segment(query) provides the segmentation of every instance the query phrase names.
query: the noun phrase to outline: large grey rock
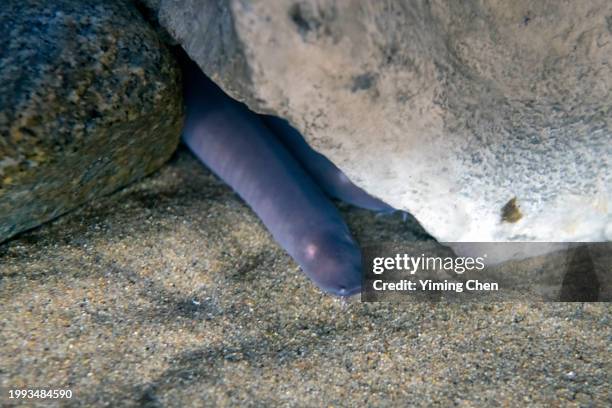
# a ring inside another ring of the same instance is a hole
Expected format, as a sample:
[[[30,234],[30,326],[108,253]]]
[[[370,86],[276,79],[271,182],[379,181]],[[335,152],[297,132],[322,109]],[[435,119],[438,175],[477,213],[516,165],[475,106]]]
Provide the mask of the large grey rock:
[[[432,235],[443,241],[535,240],[554,241],[600,240],[612,238],[612,183],[609,159],[612,155],[612,3],[607,0],[551,1],[425,1],[409,0],[393,2],[367,1],[207,1],[207,8],[192,0],[156,1],[159,21],[205,71],[233,95],[246,101],[255,111],[272,112],[289,119],[317,149],[328,156],[360,186],[395,206],[413,213]],[[237,76],[223,75],[226,66],[242,67]]]
[[[170,156],[178,143],[182,114],[179,72],[170,53],[131,3],[122,0],[94,1],[63,0],[50,2],[5,0],[0,8],[0,241],[57,216],[90,199],[112,191],[155,170]]]

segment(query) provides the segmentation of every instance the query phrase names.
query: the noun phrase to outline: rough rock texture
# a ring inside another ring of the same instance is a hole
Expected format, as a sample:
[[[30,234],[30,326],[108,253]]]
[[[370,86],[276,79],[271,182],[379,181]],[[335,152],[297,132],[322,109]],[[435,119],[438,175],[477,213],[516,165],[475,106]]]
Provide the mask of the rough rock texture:
[[[11,406],[6,389],[35,387],[72,389],[74,397],[60,405],[95,407],[145,406],[150,407],[250,406],[610,406],[612,304],[565,304],[553,303],[457,304],[429,303],[381,304],[342,303],[318,291],[274,242],[252,212],[226,187],[183,150],[156,175],[19,237],[0,246],[0,406]],[[402,223],[401,217],[375,217],[364,210],[343,211],[360,243],[390,241],[409,249],[425,238],[415,225]],[[49,406],[50,401],[29,401],[15,406]]]
[[[112,191],[158,168],[173,152],[178,142],[182,120],[182,104],[179,72],[170,53],[131,3],[122,0],[94,1],[63,0],[50,2],[7,0],[0,6],[0,241],[57,216],[90,199]]]
[[[256,110],[275,113],[291,120],[315,147],[328,156],[358,184],[394,206],[412,212],[432,235],[442,241],[534,240],[555,241],[612,239],[612,174],[609,161],[612,156],[612,3],[606,0],[553,1],[429,1],[409,0],[393,2],[371,1],[230,1],[229,13],[224,1],[209,1],[211,7],[196,7],[194,1],[164,0],[157,2],[159,20],[209,75]],[[249,78],[223,75],[224,65],[216,62],[225,55],[231,56],[232,66],[240,66]],[[212,21],[222,9],[224,18]]]
[[[223,85],[225,91],[238,99],[246,102],[251,106],[258,106],[258,102],[253,95],[253,86],[250,81],[250,68],[243,53],[244,49],[235,30],[230,3],[225,0],[132,0],[143,12],[147,16],[150,23],[157,28],[161,37],[173,45],[178,44],[189,50],[189,54],[214,81]]]

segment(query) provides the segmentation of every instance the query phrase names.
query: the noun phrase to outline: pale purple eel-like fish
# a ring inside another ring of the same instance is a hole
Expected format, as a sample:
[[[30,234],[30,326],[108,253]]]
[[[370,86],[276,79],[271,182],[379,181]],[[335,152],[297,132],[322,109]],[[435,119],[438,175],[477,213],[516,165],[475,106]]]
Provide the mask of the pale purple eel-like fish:
[[[233,100],[204,75],[196,64],[184,58],[183,64],[186,117],[183,132],[183,141],[204,164],[235,190],[260,218],[276,240],[323,291],[341,296],[349,296],[360,291],[362,278],[360,250],[336,208],[325,193],[359,206],[385,212],[393,209],[352,184],[344,174],[323,156],[311,149],[298,132],[281,119],[256,115],[244,105]]]

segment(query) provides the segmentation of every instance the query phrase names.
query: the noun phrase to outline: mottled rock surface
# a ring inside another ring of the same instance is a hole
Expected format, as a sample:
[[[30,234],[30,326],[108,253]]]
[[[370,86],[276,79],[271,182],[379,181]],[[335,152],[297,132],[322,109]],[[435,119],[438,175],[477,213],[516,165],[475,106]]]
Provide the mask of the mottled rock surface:
[[[170,53],[131,3],[123,0],[97,1],[60,0],[51,2],[7,0],[0,6],[0,241],[57,216],[93,198],[110,192],[157,169],[173,152],[178,142],[182,118],[182,104],[179,72]]]
[[[607,0],[551,1],[430,1],[410,0],[390,2],[372,1],[230,1],[229,12],[223,1],[210,1],[211,7],[199,7],[191,0],[155,1],[160,22],[214,80],[256,110],[273,113],[288,118],[318,150],[327,155],[359,185],[398,208],[410,211],[440,241],[540,240],[547,241],[612,240],[612,173],[609,162],[612,152],[612,3]],[[228,56],[248,77],[223,75],[224,65],[215,62]],[[223,19],[213,19],[222,10]]]
[[[72,389],[74,398],[63,405],[91,407],[108,406],[189,407],[216,406],[610,406],[611,303],[587,304],[534,303],[476,304],[411,303],[399,304],[344,304],[320,292],[274,242],[256,217],[232,192],[182,149],[177,157],[153,176],[0,246],[0,406],[10,406],[6,389],[35,387]],[[427,237],[413,224],[404,224],[399,217],[375,217],[366,211],[342,210],[360,243],[391,241],[409,250]],[[32,400],[18,406],[37,405]]]

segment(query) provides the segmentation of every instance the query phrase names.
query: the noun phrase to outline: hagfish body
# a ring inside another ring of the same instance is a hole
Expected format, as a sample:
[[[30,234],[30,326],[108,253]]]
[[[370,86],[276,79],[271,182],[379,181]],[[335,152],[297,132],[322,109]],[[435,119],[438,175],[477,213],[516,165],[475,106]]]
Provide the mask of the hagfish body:
[[[359,291],[361,286],[361,254],[344,221],[333,204],[295,158],[256,114],[248,110],[246,106],[231,99],[206,77],[192,61],[185,61],[184,66],[186,117],[183,133],[183,141],[200,160],[238,193],[260,218],[276,240],[292,257],[318,286],[326,292],[342,296],[349,296]]]
[[[390,213],[396,210],[381,200],[372,196],[357,186],[336,166],[324,156],[310,147],[301,134],[285,120],[277,117],[261,115],[263,120],[315,181],[324,192],[330,196],[355,206],[382,213]]]

